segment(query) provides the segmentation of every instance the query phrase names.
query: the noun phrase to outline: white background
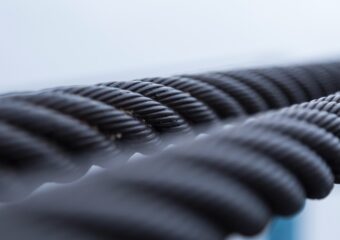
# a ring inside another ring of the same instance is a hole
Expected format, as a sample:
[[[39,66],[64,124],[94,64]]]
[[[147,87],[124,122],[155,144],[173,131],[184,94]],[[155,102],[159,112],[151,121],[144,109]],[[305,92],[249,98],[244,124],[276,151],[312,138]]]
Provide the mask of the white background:
[[[61,84],[71,84],[89,82],[97,82],[103,79],[128,79],[137,77],[222,68],[250,64],[259,64],[316,59],[323,57],[336,57],[340,51],[338,24],[340,18],[338,13],[340,3],[336,0],[274,0],[208,0],[120,0],[0,0],[0,91],[43,87]]]

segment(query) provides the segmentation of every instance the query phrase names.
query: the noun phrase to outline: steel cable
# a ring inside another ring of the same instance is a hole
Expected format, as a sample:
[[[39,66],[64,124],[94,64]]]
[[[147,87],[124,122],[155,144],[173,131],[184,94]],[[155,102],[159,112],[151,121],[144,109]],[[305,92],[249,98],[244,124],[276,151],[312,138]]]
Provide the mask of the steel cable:
[[[136,152],[141,152],[146,154],[154,152],[173,142],[170,136],[174,135],[191,136],[205,131],[209,126],[221,124],[222,120],[229,120],[238,117],[309,100],[340,89],[340,63],[334,63],[297,66],[264,68],[223,72],[184,75],[165,78],[149,78],[132,81],[103,83],[91,86],[79,86],[61,87],[33,92],[5,94],[1,96],[0,109],[0,123],[5,125],[14,132],[19,132],[32,140],[32,150],[28,141],[23,149],[20,142],[15,150],[15,136],[10,151],[3,148],[6,165],[11,168],[11,177],[16,178],[16,164],[26,158],[27,163],[22,166],[24,172],[34,175],[37,169],[48,172],[56,170],[57,174],[45,175],[41,181],[64,181],[55,176],[64,174],[52,165],[62,156],[61,162],[65,162],[65,173],[74,171],[75,176],[79,176],[94,164],[106,166],[113,162],[99,162],[94,158],[90,161],[83,162],[82,156],[75,161],[74,155],[81,156],[96,152],[106,153],[121,160]],[[304,119],[334,133],[340,124],[335,114],[314,112],[304,110],[307,104],[298,106],[299,110],[285,110],[280,115],[300,120]],[[25,154],[36,151],[38,142],[45,142],[45,148],[53,154],[37,156]],[[296,156],[312,158],[312,153],[307,153],[302,146],[297,151]],[[37,160],[44,162],[39,169],[34,167]],[[292,147],[287,153],[295,154]]]
[[[0,208],[0,232],[5,239],[37,239],[41,238],[48,239],[145,239],[156,240],[195,239],[222,240],[232,234],[254,235],[263,230],[274,215],[289,216],[301,210],[306,198],[319,199],[326,197],[332,189],[334,182],[339,182],[340,156],[339,106],[340,92],[333,95],[282,109],[256,115],[250,118],[235,122],[208,132],[207,136],[185,143],[139,161],[120,165],[106,171],[91,176],[77,184],[38,194],[23,202]]]

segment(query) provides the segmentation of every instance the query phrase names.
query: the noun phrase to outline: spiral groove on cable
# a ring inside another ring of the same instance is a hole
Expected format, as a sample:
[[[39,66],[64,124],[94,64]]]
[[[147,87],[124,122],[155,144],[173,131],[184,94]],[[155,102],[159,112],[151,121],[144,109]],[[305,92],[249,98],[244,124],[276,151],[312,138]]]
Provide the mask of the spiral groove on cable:
[[[333,183],[340,183],[340,92],[326,97],[257,115],[211,131],[204,137],[167,150],[139,161],[121,165],[88,178],[77,184],[53,191],[35,195],[27,201],[0,209],[0,232],[8,239],[18,239],[23,236],[29,239],[43,238],[48,239],[142,239],[154,240],[163,239],[170,240],[185,239],[222,240],[233,234],[253,235],[263,230],[274,215],[288,216],[300,211],[304,204],[306,198],[319,199],[326,197],[333,188]],[[55,227],[63,229],[47,235],[46,230]]]
[[[4,155],[5,169],[10,168],[8,178],[17,177],[16,168],[18,163],[24,159],[28,162],[20,166],[20,171],[35,173],[39,168],[43,172],[51,172],[51,177],[46,173],[40,182],[62,180],[55,176],[64,172],[58,170],[56,174],[52,174],[56,168],[51,162],[61,161],[66,166],[65,171],[78,177],[94,164],[105,166],[108,162],[99,162],[92,158],[84,158],[92,161],[74,160],[74,156],[85,155],[95,152],[128,156],[136,152],[147,154],[160,149],[172,141],[169,137],[174,135],[191,136],[202,132],[210,126],[221,124],[223,120],[239,117],[310,100],[340,90],[340,63],[329,63],[284,67],[262,68],[255,69],[182,75],[165,78],[149,78],[125,82],[111,82],[88,86],[79,86],[61,87],[33,92],[7,94],[0,97],[0,123],[13,131],[13,135],[9,135],[9,142],[13,143],[9,149],[1,148],[0,155]],[[307,116],[303,114],[307,105],[300,105],[300,113],[286,111],[283,115],[289,117],[293,114]],[[44,147],[51,155],[44,154],[36,155],[38,146]],[[16,137],[19,133],[32,141],[17,142]],[[314,119],[320,126],[331,117],[324,119]],[[336,122],[324,129],[332,130],[338,126]],[[32,169],[36,162],[44,162],[40,167]],[[286,153],[295,154],[291,150]],[[306,157],[301,153],[300,158]]]

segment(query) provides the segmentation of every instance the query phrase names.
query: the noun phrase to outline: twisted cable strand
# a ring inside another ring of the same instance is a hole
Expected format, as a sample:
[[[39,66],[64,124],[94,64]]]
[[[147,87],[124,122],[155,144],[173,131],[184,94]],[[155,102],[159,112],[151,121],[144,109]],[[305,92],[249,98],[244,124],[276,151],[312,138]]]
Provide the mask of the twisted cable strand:
[[[222,72],[223,75],[229,76],[238,80],[244,83],[250,87],[260,95],[266,102],[270,108],[278,108],[283,107],[289,105],[287,98],[284,94],[282,90],[270,79],[265,78],[260,75],[251,73],[251,72],[246,70],[244,71],[236,71]]]
[[[306,66],[301,66],[301,68],[308,72],[312,78],[319,82],[320,86],[323,90],[325,94],[326,95],[327,95],[333,92],[333,89],[338,87],[338,86],[334,80],[329,72],[321,66],[322,67],[316,68],[312,65],[308,65]]]
[[[114,82],[104,84],[107,86],[111,86],[133,91],[136,92],[160,102],[161,103],[170,107],[183,116],[184,119],[193,125],[198,124],[204,124],[216,122],[218,118],[214,112],[203,103],[195,98],[194,98],[188,94],[173,88],[168,87],[150,82],[134,81],[127,82]]]
[[[252,120],[247,121],[246,124],[249,124],[258,128],[264,128],[272,130],[270,131],[278,132],[289,137],[301,142],[301,144],[309,146],[318,155],[324,159],[331,168],[335,177],[336,182],[338,177],[338,172],[336,169],[338,160],[338,156],[340,156],[340,143],[338,138],[331,133],[327,131],[312,124],[295,119],[282,116],[278,117],[268,116],[261,116],[260,121],[253,122]]]
[[[261,231],[274,215],[292,215],[303,207],[306,198],[323,198],[330,192],[340,169],[339,153],[340,145],[338,106],[337,100],[340,99],[340,92],[327,97],[267,113],[261,114],[210,133],[205,137],[168,150],[143,160],[119,166],[93,176],[74,185],[36,195],[27,201],[0,209],[0,231],[6,239],[17,239],[23,236],[27,238],[62,239],[82,238],[87,239],[165,239],[169,240],[182,239],[196,239],[221,240],[233,233],[252,235]],[[46,230],[53,227],[64,229],[46,235]]]
[[[232,97],[237,100],[248,114],[264,111],[268,109],[268,107],[264,100],[260,96],[259,94],[243,83],[235,80],[231,78],[218,73],[208,73],[210,74],[188,75],[183,75],[183,77],[190,78],[207,83],[214,87],[219,89],[227,95]]]
[[[285,74],[294,80],[304,91],[307,95],[309,99],[315,99],[326,95],[322,90],[319,82],[317,82],[307,73],[302,69],[297,66],[293,66],[285,68],[279,67],[278,70]]]
[[[78,86],[76,87],[67,87],[56,89],[55,91],[68,93],[78,95],[99,101],[100,101],[121,110],[126,113],[136,117],[142,121],[149,125],[162,135],[172,133],[185,134],[189,134],[192,130],[186,121],[174,111],[170,108],[152,99],[137,93],[112,87],[96,86]]]
[[[235,100],[231,97],[225,94],[218,89],[203,82],[195,81],[189,78],[176,78],[155,78],[143,79],[140,81],[151,82],[164,85],[170,87],[172,87],[178,90],[189,93],[192,96],[201,101],[208,106],[222,119],[228,117],[240,116],[244,115],[244,111],[240,104]]]
[[[43,137],[47,142],[49,141],[56,142],[64,147],[66,151],[72,152],[102,150],[111,150],[114,146],[98,132],[87,125],[67,115],[62,115],[50,109],[40,107],[19,101],[15,101],[2,99],[0,104],[1,120],[2,121],[12,125],[17,126],[25,130],[30,131],[31,134]]]
[[[314,65],[289,67],[255,69],[224,72],[185,75],[166,78],[151,78],[125,82],[114,82],[88,86],[63,87],[36,92],[8,94],[1,97],[0,109],[4,109],[0,116],[0,123],[5,123],[36,139],[43,141],[59,156],[64,156],[74,168],[65,168],[65,173],[74,171],[76,177],[93,164],[106,166],[107,162],[101,162],[93,158],[88,162],[83,162],[82,158],[74,160],[73,155],[89,154],[88,152],[104,150],[112,155],[125,154],[125,158],[135,152],[149,153],[174,141],[168,135],[190,135],[204,131],[207,126],[218,123],[222,120],[279,107],[284,105],[306,101],[313,97],[318,97],[327,92],[340,89],[340,70],[338,63]],[[329,133],[340,134],[339,123],[333,110],[314,107],[316,112],[305,110],[306,103],[295,107],[301,110],[285,110],[280,114],[280,118],[287,117],[319,126]],[[318,158],[313,152],[307,150],[297,142],[291,150],[284,151],[284,145],[273,147],[302,159]],[[13,140],[11,158],[12,164],[5,160],[16,177],[16,162],[21,161],[25,153],[19,142],[16,155]],[[34,162],[33,155],[28,157],[24,172],[31,172],[29,161]],[[337,135],[332,138],[332,146],[323,146],[328,150],[332,147],[334,154],[337,150],[335,142]],[[337,180],[339,175],[334,163],[334,158],[329,163]],[[279,132],[267,134],[285,140],[286,133]],[[321,197],[323,193],[319,196],[308,188],[308,197]],[[40,167],[52,170],[54,165],[48,168],[49,159]],[[52,177],[44,176],[40,183],[56,179]],[[320,173],[324,177],[318,180],[323,183],[330,180]],[[316,154],[325,154],[325,150],[320,149]],[[326,173],[325,167],[320,166],[321,172]],[[308,183],[310,177],[303,175]],[[34,152],[36,147],[32,146],[32,150],[26,150]],[[331,138],[328,133],[327,139]],[[58,174],[63,172],[58,170]]]
[[[143,144],[144,149],[148,145],[157,145],[158,139],[154,132],[149,128],[134,118],[113,107],[106,104],[79,96],[65,93],[43,92],[39,94],[31,94],[12,96],[10,98],[24,101],[58,111],[65,115],[68,115],[96,128],[104,135],[105,135],[116,144],[124,145],[131,144],[129,145]]]
[[[304,86],[299,85],[298,80],[297,80],[293,78],[284,71],[280,71],[280,68],[275,67],[273,68],[267,68],[248,70],[263,77],[268,79],[278,86],[282,91],[286,97],[289,103],[289,104],[293,104],[305,101],[307,99],[313,99],[316,97],[312,96],[308,95],[308,94],[303,87]]]

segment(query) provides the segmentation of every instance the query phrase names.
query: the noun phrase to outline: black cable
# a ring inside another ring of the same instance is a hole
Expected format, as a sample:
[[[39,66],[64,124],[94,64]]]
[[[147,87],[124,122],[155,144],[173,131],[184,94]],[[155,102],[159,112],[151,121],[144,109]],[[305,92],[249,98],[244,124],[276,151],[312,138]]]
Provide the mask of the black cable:
[[[161,103],[162,104],[169,107],[173,109],[181,115],[188,123],[192,125],[199,124],[208,124],[216,122],[218,117],[210,108],[203,103],[197,99],[184,92],[178,90],[174,88],[168,87],[163,85],[150,82],[144,82],[135,80],[137,81],[117,82],[106,83],[102,85],[116,87],[123,89],[128,90],[139,93]]]
[[[287,96],[285,96],[283,91],[278,87],[272,79],[269,79],[253,73],[249,71],[228,71],[230,72],[221,73],[225,75],[234,78],[243,83],[249,86],[261,96],[265,101],[270,108],[278,108],[283,107],[289,105],[288,101]]]
[[[254,235],[263,230],[273,216],[278,215],[289,216],[301,210],[306,198],[319,199],[328,195],[333,186],[333,182],[339,182],[340,158],[339,106],[340,92],[317,100],[262,114],[220,128],[193,142],[186,143],[136,162],[121,165],[89,177],[81,182],[51,191],[38,194],[25,201],[0,208],[0,231],[4,239],[125,239],[172,240],[185,239],[222,240],[230,234]]]
[[[147,125],[151,126],[155,131],[161,135],[173,133],[180,134],[187,134],[192,131],[187,122],[172,109],[158,102],[137,93],[112,87],[96,86],[80,86],[78,87],[66,87],[54,90],[56,91],[68,93],[85,97],[102,102],[106,104],[117,108],[130,115],[139,119]]]
[[[275,67],[277,68],[268,68],[249,70],[249,71],[259,75],[265,78],[269,79],[281,89],[289,102],[289,104],[292,104],[305,101],[307,99],[313,99],[317,97],[310,94],[299,84],[298,79],[294,79],[287,71],[287,70],[280,71],[280,68]]]
[[[145,148],[149,145],[157,145],[158,137],[149,127],[137,119],[124,113],[112,106],[80,96],[66,93],[52,92],[43,92],[40,94],[23,94],[16,96],[11,96],[11,99],[20,100],[25,102],[29,102],[38,106],[42,106],[72,117],[90,126],[94,127],[107,138],[120,145],[121,147],[129,145],[129,147],[139,149],[133,145],[143,143],[143,148]]]
[[[226,95],[236,99],[248,114],[251,114],[267,110],[268,108],[266,102],[262,99],[258,93],[254,91],[248,86],[241,82],[235,80],[235,79],[216,73],[208,73],[210,74],[188,75],[183,75],[184,77],[193,79],[207,83],[212,86],[223,91]]]
[[[221,118],[228,118],[241,116],[245,113],[241,105],[235,99],[224,93],[220,90],[208,84],[203,82],[195,81],[189,78],[179,77],[173,77],[171,78],[156,78],[142,79],[142,81],[148,82],[152,82],[160,84],[177,89],[178,90],[189,93],[192,96],[201,101],[209,107]]]
[[[32,157],[27,157],[27,164],[23,165],[24,172],[35,174],[31,169],[35,161],[44,161],[41,171],[46,167],[46,172],[53,171],[54,165],[48,166],[49,162],[60,156],[72,167],[64,170],[79,176],[93,164],[105,166],[111,163],[99,162],[93,158],[91,162],[83,162],[82,157],[74,163],[74,155],[85,155],[92,151],[101,152],[106,151],[110,156],[117,155],[122,160],[136,152],[141,152],[146,154],[154,152],[173,142],[170,136],[175,135],[189,136],[206,131],[207,127],[220,124],[224,120],[238,117],[309,100],[313,97],[319,97],[326,93],[334,92],[340,89],[340,63],[334,63],[286,67],[279,67],[186,75],[164,78],[151,78],[125,82],[116,82],[104,83],[91,86],[77,86],[63,87],[33,92],[6,94],[1,97],[0,108],[0,122],[32,139],[37,139],[41,142],[45,142],[48,148],[52,149],[57,154],[45,155],[37,160]],[[3,149],[4,153],[12,161],[4,160],[16,175],[16,162],[20,161],[26,154],[19,143],[16,150],[14,143],[10,154]],[[47,173],[40,182],[62,180],[56,177],[63,171],[58,171],[49,178]],[[29,149],[29,143],[26,144],[27,152],[36,151],[36,140],[32,141],[32,150]]]

